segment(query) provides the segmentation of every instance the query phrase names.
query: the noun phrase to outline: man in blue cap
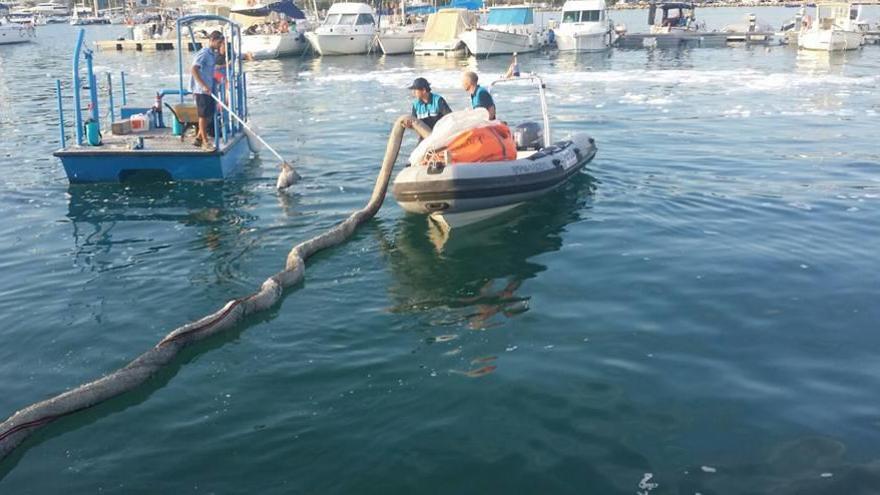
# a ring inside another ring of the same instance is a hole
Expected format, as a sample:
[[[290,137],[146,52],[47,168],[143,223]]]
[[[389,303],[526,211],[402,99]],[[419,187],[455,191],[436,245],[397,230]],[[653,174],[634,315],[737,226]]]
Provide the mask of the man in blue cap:
[[[421,77],[414,80],[412,84],[409,88],[412,92],[413,97],[415,98],[412,104],[412,117],[421,121],[429,128],[433,129],[436,123],[444,116],[452,112],[451,108],[443,97],[432,92],[429,82],[424,78]]]

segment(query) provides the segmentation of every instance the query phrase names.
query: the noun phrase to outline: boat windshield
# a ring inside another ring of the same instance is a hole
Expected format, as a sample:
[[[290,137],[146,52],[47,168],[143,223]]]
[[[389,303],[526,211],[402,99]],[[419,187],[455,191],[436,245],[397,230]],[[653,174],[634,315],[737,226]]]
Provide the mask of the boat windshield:
[[[498,8],[500,9],[490,9],[486,24],[491,25],[527,25],[534,23],[532,9],[528,8]]]
[[[359,25],[371,25],[375,23],[372,15],[368,14],[359,14],[357,18],[356,24]]]
[[[598,22],[604,19],[603,11],[599,10],[587,10],[583,11],[567,11],[564,13],[562,22],[565,23],[590,22]]]
[[[848,16],[848,6],[832,5],[817,5],[817,19],[823,19],[827,18],[838,19],[846,19]]]
[[[330,14],[325,18],[324,25],[328,25],[327,26],[339,24],[339,19],[340,21],[341,15],[339,14]]]

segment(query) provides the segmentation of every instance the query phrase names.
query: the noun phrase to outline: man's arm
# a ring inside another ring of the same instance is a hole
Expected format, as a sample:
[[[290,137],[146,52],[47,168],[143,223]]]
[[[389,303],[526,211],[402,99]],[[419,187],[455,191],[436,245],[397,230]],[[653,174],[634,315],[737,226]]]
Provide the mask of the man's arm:
[[[452,113],[451,107],[450,107],[445,99],[441,97],[439,103],[439,112],[441,116],[441,117],[446,115],[450,113]]]
[[[191,68],[191,73],[194,78],[199,85],[203,88],[206,93],[211,93],[211,88],[206,84],[201,75],[199,71],[200,67],[199,65],[193,65]]]
[[[485,92],[481,92],[479,100],[479,106],[486,108],[489,114],[489,120],[495,120],[496,116],[496,109],[493,98],[491,96],[487,91],[483,91]]]

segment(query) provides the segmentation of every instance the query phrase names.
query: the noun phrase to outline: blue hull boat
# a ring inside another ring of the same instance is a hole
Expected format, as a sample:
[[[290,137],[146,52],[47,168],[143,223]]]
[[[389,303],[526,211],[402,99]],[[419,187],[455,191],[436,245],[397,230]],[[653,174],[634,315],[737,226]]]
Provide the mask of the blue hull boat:
[[[122,108],[114,108],[112,78],[107,74],[107,94],[103,101],[99,97],[93,67],[93,52],[83,46],[84,31],[80,31],[74,51],[73,64],[74,116],[76,133],[75,142],[68,145],[65,130],[60,79],[56,83],[62,149],[53,154],[60,159],[70,183],[117,182],[140,179],[167,181],[225,179],[239,172],[250,159],[252,147],[244,127],[231,113],[247,121],[247,92],[241,54],[241,33],[239,25],[223,17],[211,15],[194,15],[180,18],[177,22],[179,84],[177,88],[159,90],[151,107],[127,107],[125,76],[122,72]],[[214,117],[214,149],[210,151],[194,146],[185,138],[186,128],[197,120],[195,107],[183,82],[189,80],[189,64],[184,59],[182,33],[189,31],[191,45],[198,47],[200,43],[195,37],[191,24],[206,21],[221,24],[227,44],[227,63],[222,70],[222,83],[215,83],[214,96],[223,104]],[[114,133],[102,132],[99,107],[105,104],[110,107],[109,118]],[[88,110],[82,108],[80,94],[82,86],[89,88]],[[170,127],[165,125],[163,106],[170,110]],[[85,78],[80,75],[80,58],[87,62]],[[173,96],[175,106],[162,101],[167,96]]]
[[[54,153],[61,161],[70,183],[109,182],[135,180],[140,178],[159,180],[198,180],[225,179],[239,172],[252,156],[247,137],[243,134],[238,135],[212,152],[203,151],[187,142],[181,142],[177,137],[145,134],[143,149],[129,149],[130,145],[123,141],[116,145],[112,136],[99,147],[71,147]]]

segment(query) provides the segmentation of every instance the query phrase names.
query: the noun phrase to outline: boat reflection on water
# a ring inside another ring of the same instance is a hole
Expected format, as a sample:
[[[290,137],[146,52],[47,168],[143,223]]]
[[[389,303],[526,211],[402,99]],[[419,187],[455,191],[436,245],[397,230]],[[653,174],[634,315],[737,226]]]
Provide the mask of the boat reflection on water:
[[[838,75],[844,75],[846,66],[855,62],[861,57],[861,51],[834,51],[830,52],[826,51],[798,50],[796,57],[796,68],[797,72],[813,74],[816,73]]]
[[[538,255],[560,249],[563,243],[563,234],[567,225],[582,219],[597,182],[582,172],[561,188],[533,201],[528,202],[502,215],[474,225],[447,231],[433,221],[421,215],[406,215],[397,225],[393,241],[383,241],[393,275],[389,290],[395,304],[391,312],[430,312],[437,309],[443,317],[431,320],[442,325],[460,325],[473,330],[481,330],[499,325],[506,319],[528,311],[530,296],[523,294],[523,282],[536,276],[547,268],[532,260]]]
[[[254,194],[248,190],[248,181],[238,180],[178,183],[70,185],[68,189],[69,200],[67,217],[71,220],[75,245],[75,261],[77,265],[90,270],[101,271],[120,268],[133,264],[132,258],[158,253],[172,247],[182,247],[188,250],[205,250],[221,257],[224,251],[242,248],[234,241],[254,219],[246,213],[256,201]]]
[[[611,62],[613,54],[613,50],[608,50],[601,52],[552,51],[549,51],[547,56],[553,65],[559,72],[575,72],[587,70],[609,70],[611,67]]]

